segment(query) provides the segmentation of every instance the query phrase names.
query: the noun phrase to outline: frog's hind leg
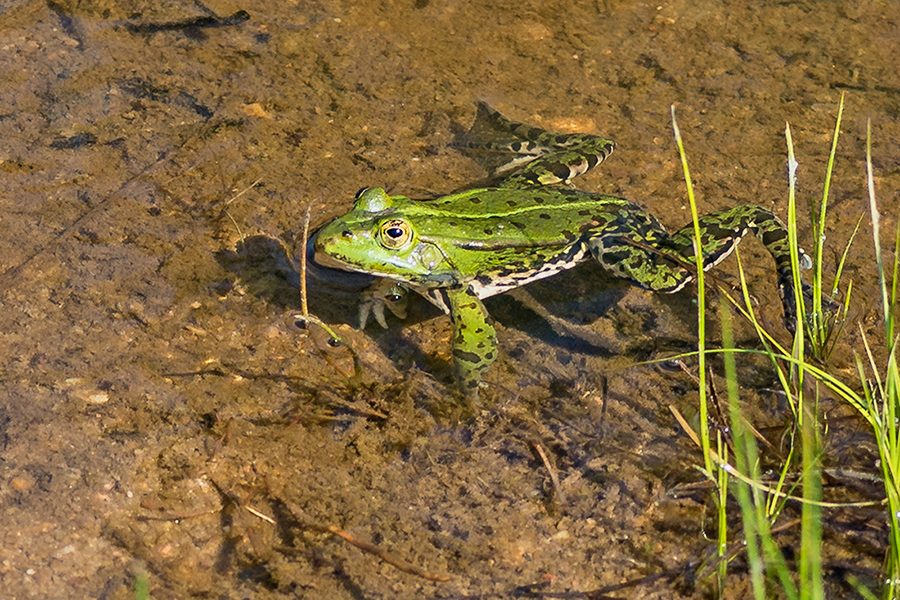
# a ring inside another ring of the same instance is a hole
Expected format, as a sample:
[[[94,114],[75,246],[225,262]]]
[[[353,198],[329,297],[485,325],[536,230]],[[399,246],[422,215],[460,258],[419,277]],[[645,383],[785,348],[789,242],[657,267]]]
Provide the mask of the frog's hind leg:
[[[613,275],[645,289],[668,293],[674,293],[684,288],[693,278],[691,271],[685,267],[686,261],[680,254],[665,246],[668,235],[663,228],[635,227],[635,223],[628,223],[613,230],[609,228],[588,238],[586,244],[596,260]]]
[[[517,189],[532,189],[537,186],[564,183],[568,184],[570,180],[589,171],[605,159],[615,148],[615,143],[610,140],[586,134],[575,134],[566,137],[579,137],[578,145],[570,148],[549,150],[538,157],[529,158],[527,162],[509,163],[508,170],[504,172],[499,169],[494,171],[494,181],[499,187]]]
[[[713,212],[699,218],[704,270],[708,270],[727,258],[745,235],[750,231],[762,242],[775,261],[778,287],[783,302],[785,325],[793,333],[796,320],[796,303],[794,293],[794,283],[787,227],[772,211],[753,205],[743,205],[734,208]],[[694,261],[693,239],[694,235],[693,225],[688,225],[672,235],[665,244],[689,260]],[[800,267],[805,269],[811,267],[811,259],[800,249]]]
[[[686,226],[670,236],[649,216],[636,214],[632,220],[617,227],[607,227],[590,238],[587,244],[593,255],[604,267],[615,275],[646,289],[668,293],[678,292],[695,279],[690,267],[694,262],[693,225]],[[785,226],[771,211],[757,206],[746,205],[711,213],[699,218],[704,271],[711,269],[731,254],[742,238],[749,232],[755,233],[775,260],[778,277],[778,285],[784,307],[786,327],[793,332],[796,315],[788,234]],[[801,253],[802,266],[809,267],[809,258]]]
[[[611,140],[591,134],[560,134],[547,131],[540,128],[509,120],[483,102],[479,102],[476,119],[471,129],[455,141],[454,145],[490,171],[491,185],[507,188],[530,188],[541,185],[550,185],[565,182],[586,172],[604,160],[615,148],[615,143]]]

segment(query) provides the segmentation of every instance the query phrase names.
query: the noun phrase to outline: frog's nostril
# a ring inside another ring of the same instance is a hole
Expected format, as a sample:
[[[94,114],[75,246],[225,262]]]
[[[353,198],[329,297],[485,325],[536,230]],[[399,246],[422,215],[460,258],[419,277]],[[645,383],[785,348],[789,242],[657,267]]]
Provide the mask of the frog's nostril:
[[[346,238],[353,238],[353,236],[352,232],[348,230],[344,230],[342,233],[342,236]]]

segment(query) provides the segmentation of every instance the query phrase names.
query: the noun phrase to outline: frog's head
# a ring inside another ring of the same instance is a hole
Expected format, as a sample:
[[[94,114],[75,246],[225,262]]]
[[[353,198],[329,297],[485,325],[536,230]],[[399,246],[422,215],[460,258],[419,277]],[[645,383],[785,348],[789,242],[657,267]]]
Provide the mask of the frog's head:
[[[438,246],[419,237],[407,211],[414,202],[402,196],[390,196],[381,188],[366,188],[358,192],[353,210],[327,224],[315,236],[315,261],[325,266],[377,275],[416,284],[448,285],[456,280],[453,269]]]

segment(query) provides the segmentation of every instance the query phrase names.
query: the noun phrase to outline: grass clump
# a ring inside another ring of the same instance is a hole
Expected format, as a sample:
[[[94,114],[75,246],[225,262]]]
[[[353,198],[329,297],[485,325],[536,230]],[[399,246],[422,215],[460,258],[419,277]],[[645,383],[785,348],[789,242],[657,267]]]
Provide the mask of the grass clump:
[[[701,264],[697,264],[699,331],[698,351],[700,384],[698,441],[704,458],[703,473],[717,485],[714,500],[718,516],[716,577],[719,591],[725,590],[728,564],[734,553],[728,553],[728,498],[735,497],[740,510],[753,597],[759,600],[770,597],[774,587],[791,600],[819,600],[825,598],[823,563],[823,521],[832,505],[822,500],[823,421],[818,405],[826,389],[854,408],[870,427],[878,450],[880,475],[886,494],[882,504],[890,525],[881,589],[875,594],[848,575],[847,582],[864,598],[900,599],[900,379],[894,323],[898,313],[898,256],[900,252],[900,225],[894,239],[893,263],[887,265],[881,251],[880,224],[872,171],[870,127],[867,133],[867,187],[884,332],[882,347],[875,348],[860,327],[862,346],[854,352],[858,380],[848,382],[827,363],[843,331],[853,283],[847,285],[843,304],[837,305],[830,298],[838,292],[849,248],[862,223],[861,217],[838,262],[832,286],[826,286],[823,259],[829,193],[843,111],[843,96],[839,105],[821,199],[809,204],[814,240],[812,248],[812,285],[805,291],[800,281],[801,253],[797,233],[796,176],[797,166],[789,124],[786,128],[789,186],[788,226],[798,311],[796,332],[790,348],[784,347],[762,326],[755,314],[738,255],[743,303],[731,301],[756,330],[763,350],[734,348],[730,313],[723,299],[719,313],[723,342],[722,350],[707,348],[705,298]],[[737,375],[741,353],[763,353],[769,357],[791,409],[793,421],[789,451],[773,484],[763,483],[757,443],[741,407]],[[706,385],[707,355],[722,352],[729,410],[730,440],[719,429],[715,440],[711,439]],[[775,538],[776,521],[787,502],[800,502],[800,547],[790,567]],[[673,126],[682,161],[695,228],[696,256],[702,256],[695,201],[683,145],[673,111]],[[800,482],[790,483],[799,465]]]

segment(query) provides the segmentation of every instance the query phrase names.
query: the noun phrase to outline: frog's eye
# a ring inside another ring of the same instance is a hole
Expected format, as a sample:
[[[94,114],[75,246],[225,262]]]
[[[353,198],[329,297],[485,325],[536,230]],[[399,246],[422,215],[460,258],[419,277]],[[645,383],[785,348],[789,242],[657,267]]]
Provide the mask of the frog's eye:
[[[389,249],[397,249],[405,245],[410,239],[412,234],[409,225],[402,220],[394,219],[386,222],[382,225],[380,230],[381,236],[381,241],[384,246]]]

